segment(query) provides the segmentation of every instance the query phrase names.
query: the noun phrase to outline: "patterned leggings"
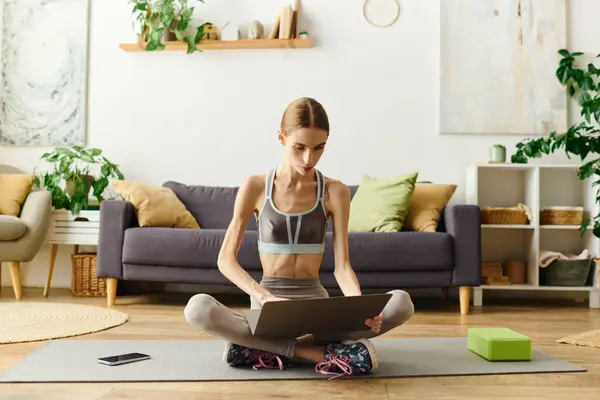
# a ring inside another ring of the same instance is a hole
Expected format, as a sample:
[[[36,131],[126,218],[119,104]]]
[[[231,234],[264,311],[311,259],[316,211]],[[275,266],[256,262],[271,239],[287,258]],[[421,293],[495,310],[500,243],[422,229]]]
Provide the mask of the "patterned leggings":
[[[254,336],[244,316],[237,312],[227,307],[208,294],[197,294],[190,299],[184,310],[185,319],[193,326],[213,336],[238,345],[274,353],[292,359],[295,355],[296,339]],[[381,335],[403,324],[413,316],[414,307],[410,297],[404,290],[391,290],[392,296],[383,310],[383,319],[380,331],[376,334],[370,331],[348,332],[341,338],[327,338],[323,337],[315,338],[315,342],[328,343],[339,340],[354,340],[362,338],[370,338]],[[263,277],[260,284],[276,296],[283,298],[296,299],[322,297],[328,297],[328,293],[317,278]],[[262,306],[255,299],[251,297],[251,309],[258,309]]]

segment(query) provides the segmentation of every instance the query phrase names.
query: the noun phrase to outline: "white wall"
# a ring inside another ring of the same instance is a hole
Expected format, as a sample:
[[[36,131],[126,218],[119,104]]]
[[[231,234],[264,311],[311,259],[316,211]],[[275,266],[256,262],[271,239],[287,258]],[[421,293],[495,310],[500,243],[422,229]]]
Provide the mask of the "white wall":
[[[386,29],[373,28],[364,21],[361,12],[363,0],[302,0],[302,19],[300,29],[309,31],[315,43],[315,48],[291,51],[266,50],[206,52],[189,56],[182,52],[149,53],[128,53],[119,49],[119,43],[134,41],[129,5],[123,0],[94,0],[92,4],[89,81],[89,145],[103,148],[107,156],[120,165],[127,178],[157,185],[169,179],[195,184],[218,185],[237,185],[247,174],[264,172],[280,161],[280,149],[275,137],[280,117],[287,103],[299,96],[312,96],[321,101],[329,113],[332,130],[326,153],[319,166],[324,173],[350,184],[358,183],[363,172],[383,177],[418,169],[420,179],[459,184],[453,202],[464,201],[465,170],[472,162],[486,161],[488,149],[493,143],[504,143],[510,149],[522,136],[439,136],[438,131],[438,68],[439,0],[401,0],[401,16],[395,25]],[[210,21],[220,25],[230,19],[242,27],[251,19],[260,19],[268,32],[275,17],[287,0],[206,0],[207,4],[198,3],[199,22]],[[595,0],[570,0],[568,21],[570,49],[597,54],[600,26],[594,17],[600,13],[600,3]],[[31,170],[46,148],[0,148],[0,162]],[[22,266],[25,286],[44,286],[50,247],[45,245],[32,264]],[[61,246],[55,272],[54,286],[70,287],[70,247]],[[10,273],[5,265],[2,283],[10,286]]]

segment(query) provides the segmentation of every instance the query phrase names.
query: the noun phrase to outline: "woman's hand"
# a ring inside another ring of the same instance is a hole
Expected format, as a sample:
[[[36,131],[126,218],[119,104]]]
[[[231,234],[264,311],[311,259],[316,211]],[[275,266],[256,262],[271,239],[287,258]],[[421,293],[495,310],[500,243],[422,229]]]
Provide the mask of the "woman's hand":
[[[380,331],[383,318],[382,314],[380,314],[374,318],[370,318],[366,320],[365,324],[371,328],[371,331],[377,334]]]
[[[277,297],[277,296],[270,294],[264,298],[262,303],[263,305],[268,302],[275,301],[284,301],[289,300],[289,299]]]

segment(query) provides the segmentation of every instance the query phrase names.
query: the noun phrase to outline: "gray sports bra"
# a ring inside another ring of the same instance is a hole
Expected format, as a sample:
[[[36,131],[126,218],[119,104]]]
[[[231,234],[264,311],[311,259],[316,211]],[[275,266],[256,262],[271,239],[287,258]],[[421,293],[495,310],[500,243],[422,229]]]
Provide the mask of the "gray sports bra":
[[[272,201],[273,182],[276,169],[271,169],[268,174],[266,180],[266,191],[264,204],[257,217],[258,241],[258,250],[265,253],[294,254],[323,253],[325,246],[325,236],[327,229],[328,219],[324,204],[325,182],[323,175],[315,169],[317,180],[317,198],[312,208],[303,212],[293,213],[286,213],[277,209]]]

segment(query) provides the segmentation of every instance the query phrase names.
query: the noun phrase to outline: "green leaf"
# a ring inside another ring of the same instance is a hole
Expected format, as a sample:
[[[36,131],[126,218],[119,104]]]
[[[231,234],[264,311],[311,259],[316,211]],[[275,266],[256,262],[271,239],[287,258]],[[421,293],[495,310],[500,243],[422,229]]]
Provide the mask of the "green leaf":
[[[600,161],[600,157],[596,159],[588,162],[580,166],[578,174],[579,178],[583,180],[584,179],[590,178],[592,176],[596,173],[597,166],[599,161]]]
[[[564,57],[569,57],[570,55],[570,54],[567,49],[562,49],[557,52]]]
[[[548,142],[544,141],[541,144],[541,150],[546,154],[550,154],[550,144]]]
[[[590,220],[588,219],[587,219],[583,221],[579,229],[580,237],[582,237],[584,236],[586,231],[590,224]]]
[[[571,53],[572,58],[573,57],[580,56],[584,54],[583,52],[573,52],[575,53]]]
[[[568,70],[566,66],[563,65],[559,67],[556,72],[556,75],[560,83],[561,82],[563,84],[567,81],[568,77]]]

